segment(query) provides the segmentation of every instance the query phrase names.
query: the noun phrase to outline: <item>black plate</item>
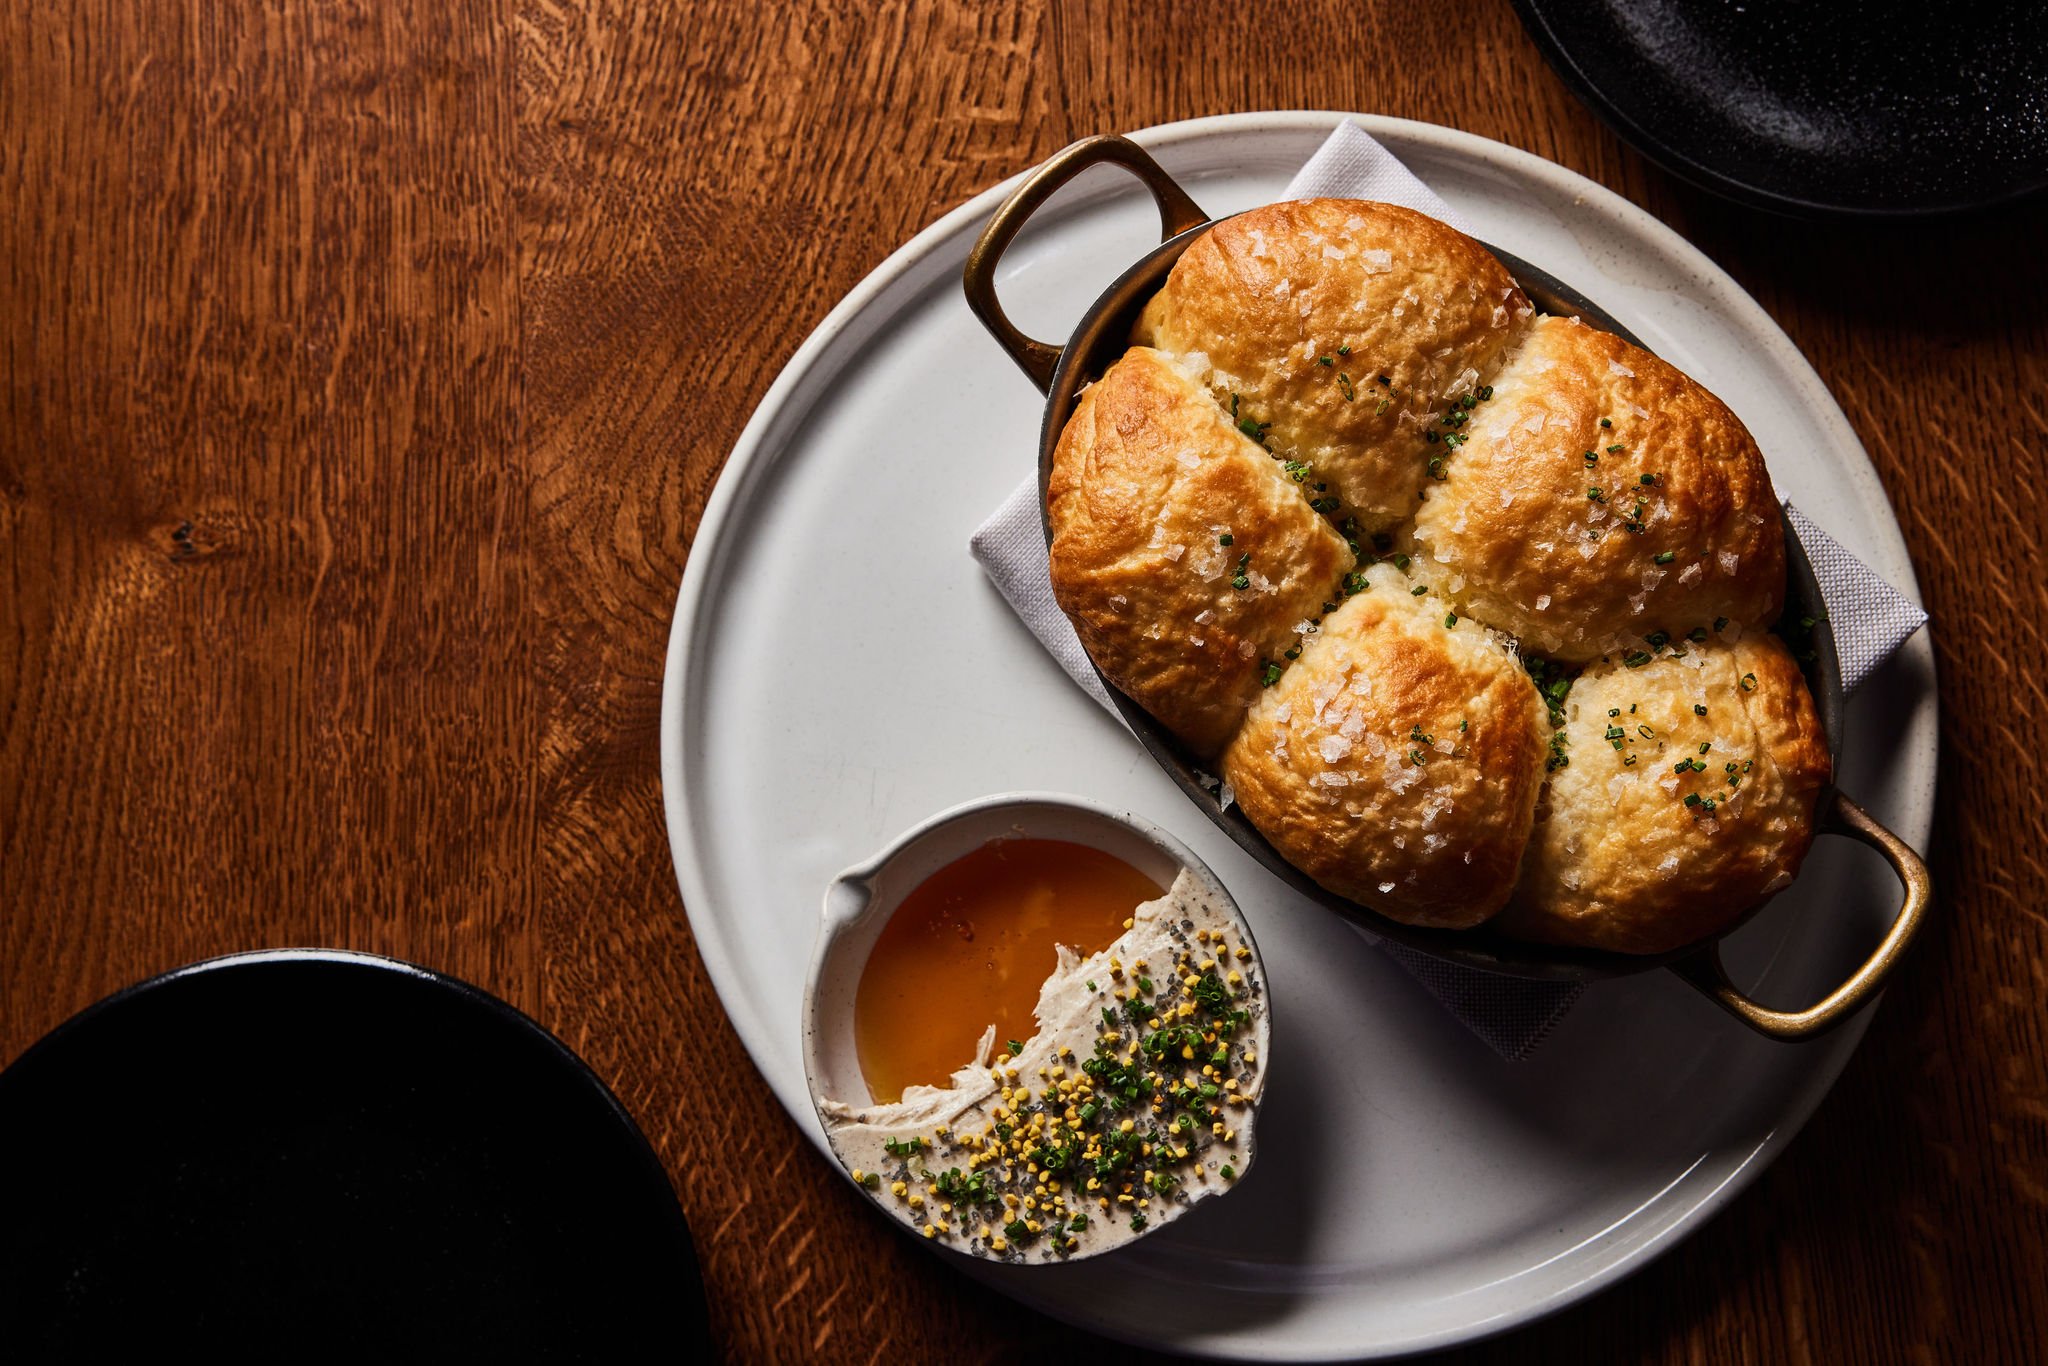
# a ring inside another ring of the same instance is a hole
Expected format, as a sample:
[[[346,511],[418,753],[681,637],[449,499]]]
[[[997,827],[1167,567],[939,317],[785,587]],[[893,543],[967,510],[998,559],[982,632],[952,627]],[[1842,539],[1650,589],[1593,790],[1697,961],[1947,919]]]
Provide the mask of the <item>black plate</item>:
[[[1526,28],[1560,76],[1621,136],[1667,169],[1705,188],[1749,204],[1807,216],[1909,217],[1949,213],[2016,202],[2048,187],[2048,24],[2037,0],[1944,5],[1881,0],[1857,5],[1745,0],[1514,0]]]
[[[322,950],[213,959],[152,980],[84,1010],[0,1073],[0,1358],[11,1362],[145,1360],[188,1347],[196,1360],[610,1361],[681,1356],[708,1347],[703,1300],[687,1229],[664,1170],[610,1092],[571,1052],[527,1017],[471,986],[390,960]]]

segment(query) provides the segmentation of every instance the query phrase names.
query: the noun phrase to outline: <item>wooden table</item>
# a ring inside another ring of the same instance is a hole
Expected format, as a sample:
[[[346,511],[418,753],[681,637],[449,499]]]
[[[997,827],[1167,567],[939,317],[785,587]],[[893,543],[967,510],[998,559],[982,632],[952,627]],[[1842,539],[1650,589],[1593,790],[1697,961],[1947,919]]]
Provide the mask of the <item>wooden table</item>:
[[[1039,1359],[1101,1345],[1011,1306],[877,1227],[774,1102],[723,1016],[691,941],[668,862],[656,765],[659,682],[674,590],[719,465],[774,373],[834,301],[922,224],[1080,135],[1218,112],[1287,107],[1358,109],[1440,122],[1538,152],[1612,187],[1679,229],[1751,290],[1813,360],[1866,444],[1898,509],[1936,625],[1943,705],[1938,917],[1809,1130],[1729,1212],[1625,1285],[1471,1359],[1855,1361],[2021,1360],[2048,1312],[2048,804],[2040,797],[2048,406],[2048,212],[1895,229],[1786,223],[1697,194],[1622,146],[1548,72],[1504,3],[910,5],[834,0],[781,12],[737,0],[675,5],[571,0],[215,5],[77,0],[0,16],[0,1060],[104,993],[177,963],[256,946],[321,943],[396,954],[474,981],[539,1017],[607,1078],[665,1158],[700,1242],[717,1332],[733,1359]]]

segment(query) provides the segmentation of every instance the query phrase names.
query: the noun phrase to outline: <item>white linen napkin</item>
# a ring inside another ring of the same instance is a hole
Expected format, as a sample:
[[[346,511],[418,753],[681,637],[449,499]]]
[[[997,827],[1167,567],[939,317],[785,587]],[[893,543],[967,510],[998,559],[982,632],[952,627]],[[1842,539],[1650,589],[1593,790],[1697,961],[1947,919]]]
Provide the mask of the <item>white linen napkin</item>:
[[[1072,678],[1113,715],[1119,715],[1053,595],[1034,475],[1019,486],[972,536],[969,549],[1011,607]],[[1356,928],[1410,973],[1462,1023],[1508,1061],[1527,1057],[1584,990],[1578,984],[1538,982],[1453,965]],[[1812,563],[1833,626],[1845,690],[1852,691],[1927,620],[1925,613],[1788,503],[1789,518]],[[1365,198],[1411,207],[1470,234],[1469,225],[1360,126],[1346,121],[1337,128],[1291,182],[1284,198]]]

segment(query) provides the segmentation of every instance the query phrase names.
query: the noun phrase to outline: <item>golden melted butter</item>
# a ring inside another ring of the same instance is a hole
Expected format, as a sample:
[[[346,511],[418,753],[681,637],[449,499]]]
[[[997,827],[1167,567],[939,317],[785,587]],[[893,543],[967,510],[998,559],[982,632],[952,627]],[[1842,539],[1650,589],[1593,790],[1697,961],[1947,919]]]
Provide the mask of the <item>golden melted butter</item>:
[[[994,1023],[997,1056],[1036,1033],[1034,1011],[1042,985],[1057,966],[1056,944],[1065,944],[1084,957],[1109,947],[1139,904],[1160,897],[1164,890],[1128,864],[1099,850],[1066,841],[1019,838],[993,841],[934,873],[900,904],[871,951],[856,992],[855,1021],[857,1056],[875,1102],[894,1103],[911,1084],[946,1085],[953,1071],[970,1059],[983,1031]]]

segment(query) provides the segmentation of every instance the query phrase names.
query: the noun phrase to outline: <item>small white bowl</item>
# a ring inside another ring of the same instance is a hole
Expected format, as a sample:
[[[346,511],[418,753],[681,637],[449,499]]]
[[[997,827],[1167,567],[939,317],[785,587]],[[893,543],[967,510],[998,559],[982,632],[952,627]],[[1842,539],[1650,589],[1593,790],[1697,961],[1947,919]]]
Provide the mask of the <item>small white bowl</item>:
[[[1003,793],[975,800],[940,812],[904,833],[874,857],[843,872],[828,887],[805,994],[803,1058],[812,1100],[836,1153],[839,1149],[821,1103],[828,1099],[859,1108],[873,1101],[857,1057],[854,1023],[857,988],[870,953],[888,921],[907,896],[940,869],[994,840],[1016,837],[1061,840],[1092,847],[1122,860],[1162,887],[1170,888],[1183,870],[1229,914],[1236,936],[1248,947],[1267,1002],[1257,1025],[1259,1055],[1266,1056],[1270,1045],[1270,997],[1253,936],[1234,900],[1206,864],[1181,842],[1152,823],[1069,796],[1041,793]],[[1248,1172],[1255,1152],[1253,1117],[1243,1122],[1242,1164]],[[1066,1260],[1081,1260],[1094,1252],[1077,1252]]]

